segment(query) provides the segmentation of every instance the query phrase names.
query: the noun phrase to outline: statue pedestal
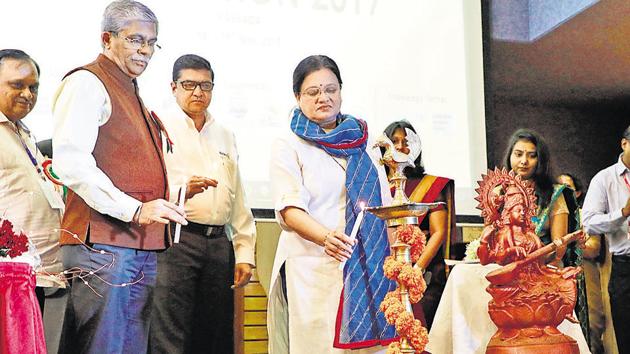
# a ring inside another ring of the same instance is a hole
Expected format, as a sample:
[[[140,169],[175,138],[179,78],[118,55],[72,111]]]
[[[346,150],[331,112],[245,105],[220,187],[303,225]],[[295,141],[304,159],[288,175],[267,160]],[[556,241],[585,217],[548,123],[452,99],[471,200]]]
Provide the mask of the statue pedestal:
[[[489,313],[493,322],[500,326],[490,340],[486,350],[486,354],[541,354],[545,353],[564,354],[579,354],[580,352],[577,342],[573,338],[562,333],[557,327],[563,319],[549,319],[549,314],[561,312],[551,306],[558,301],[547,303],[541,303],[532,299],[532,302],[518,307],[506,307],[498,308],[492,299],[489,303]],[[519,325],[535,321],[539,319],[548,319],[549,325],[531,325],[527,328]],[[513,326],[509,325],[510,321]]]
[[[525,347],[520,346],[516,347],[512,345],[508,346],[504,346],[491,340],[486,350],[486,354],[551,354],[549,353],[558,354],[579,354],[580,352],[577,342],[571,338],[565,335],[563,335],[565,342],[549,344],[551,343],[537,344],[529,344]]]
[[[490,272],[501,267],[495,264],[483,266],[479,264],[458,264],[453,267],[448,279],[434,319],[433,325],[429,335],[429,343],[425,350],[432,353],[467,353],[476,354],[491,353],[537,353],[535,352],[513,351],[491,351],[497,349],[507,349],[504,342],[498,342],[493,348],[486,344],[493,344],[492,337],[497,331],[497,327],[488,314],[488,303],[493,299],[485,290],[489,283],[485,277]],[[565,319],[558,327],[560,332],[575,339],[581,353],[588,353],[589,349],[579,325]],[[545,354],[579,353],[580,351],[562,352],[559,345],[555,343],[552,350],[547,350]],[[538,344],[544,343],[537,339]]]

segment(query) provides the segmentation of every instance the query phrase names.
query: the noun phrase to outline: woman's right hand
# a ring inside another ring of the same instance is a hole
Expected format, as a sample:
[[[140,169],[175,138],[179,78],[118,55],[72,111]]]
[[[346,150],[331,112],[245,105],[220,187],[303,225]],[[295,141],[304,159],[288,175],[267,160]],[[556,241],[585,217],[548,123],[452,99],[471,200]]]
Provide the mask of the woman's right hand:
[[[353,250],[353,246],[356,244],[356,240],[349,237],[343,233],[334,230],[327,233],[325,237],[322,245],[326,254],[334,258],[340,262],[342,262],[350,258],[351,254]]]

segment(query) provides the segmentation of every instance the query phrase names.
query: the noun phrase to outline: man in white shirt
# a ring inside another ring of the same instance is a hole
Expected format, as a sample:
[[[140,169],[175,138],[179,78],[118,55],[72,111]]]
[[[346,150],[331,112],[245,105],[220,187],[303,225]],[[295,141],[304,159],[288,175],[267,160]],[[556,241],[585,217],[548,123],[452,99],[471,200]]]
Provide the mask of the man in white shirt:
[[[147,6],[135,1],[123,0],[110,3],[103,13],[101,40],[102,52],[93,62],[70,71],[65,77],[54,98],[53,108],[54,124],[53,146],[55,171],[69,189],[60,239],[64,265],[74,275],[64,323],[63,344],[67,352],[90,353],[145,353],[148,345],[148,324],[152,302],[152,294],[156,279],[157,252],[170,246],[170,236],[166,225],[170,221],[186,224],[184,210],[168,201],[168,184],[162,152],[162,127],[160,122],[149,114],[140,97],[136,79],[144,72],[156,48],[158,23],[156,16]]]
[[[610,304],[619,353],[630,353],[630,301],[630,245],[629,220],[630,212],[630,126],[624,131],[621,141],[622,153],[615,164],[597,173],[591,181],[585,200],[583,211],[583,223],[588,234],[605,234],[607,239],[612,257],[611,277],[609,283]]]
[[[158,276],[151,322],[150,344],[152,353],[233,353],[233,338],[234,296],[231,288],[242,287],[248,283],[254,262],[255,225],[251,211],[246,207],[237,161],[238,157],[233,133],[220,125],[207,110],[212,98],[214,74],[209,62],[200,56],[188,54],[181,57],[174,63],[172,91],[178,105],[161,118],[173,143],[173,151],[165,156],[171,190],[171,201],[177,200],[180,187],[185,196],[184,207],[189,225],[182,227],[180,241],[158,256]]]
[[[45,176],[42,165],[44,158],[36,146],[34,138],[22,120],[33,108],[37,100],[40,69],[36,62],[23,51],[14,49],[5,49],[0,51],[0,218],[9,220],[14,226],[16,231],[23,230],[35,246],[41,261],[38,271],[36,293],[42,314],[44,310],[44,287],[54,287],[63,286],[53,277],[44,273],[58,273],[62,271],[58,243],[60,222],[63,209],[63,202],[51,183]],[[33,266],[37,262],[33,259]]]

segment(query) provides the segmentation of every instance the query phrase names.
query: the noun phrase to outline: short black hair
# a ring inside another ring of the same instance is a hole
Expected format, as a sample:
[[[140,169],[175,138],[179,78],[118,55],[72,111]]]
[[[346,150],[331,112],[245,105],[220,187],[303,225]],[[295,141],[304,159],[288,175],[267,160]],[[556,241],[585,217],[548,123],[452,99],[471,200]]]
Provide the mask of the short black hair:
[[[568,172],[563,172],[558,175],[558,177],[563,176],[565,176],[571,178],[575,187],[575,192],[582,192],[578,198],[576,194],[576,199],[578,203],[578,205],[582,206],[586,194],[584,190],[584,186],[579,178],[573,174]]]
[[[32,62],[36,68],[38,76],[40,76],[40,68],[36,61],[31,57],[23,51],[18,49],[2,49],[0,52],[0,65],[5,58],[25,61],[27,60]]]
[[[561,176],[566,176],[572,179],[573,182],[575,186],[575,191],[583,191],[583,185],[581,182],[574,174],[566,172],[565,172],[558,174],[559,178]]]
[[[298,64],[293,73],[293,91],[295,95],[299,94],[304,80],[310,73],[325,68],[331,70],[338,80],[340,88],[342,84],[342,80],[340,75],[340,71],[335,61],[329,57],[324,55],[312,55],[305,58]]]
[[[622,138],[626,139],[630,141],[630,124],[624,131],[622,137]]]
[[[175,82],[179,79],[182,70],[187,69],[202,70],[206,70],[210,72],[212,81],[214,82],[215,78],[213,70],[209,61],[202,57],[198,55],[192,54],[187,54],[179,57],[175,62],[173,66],[172,77],[173,82]]]

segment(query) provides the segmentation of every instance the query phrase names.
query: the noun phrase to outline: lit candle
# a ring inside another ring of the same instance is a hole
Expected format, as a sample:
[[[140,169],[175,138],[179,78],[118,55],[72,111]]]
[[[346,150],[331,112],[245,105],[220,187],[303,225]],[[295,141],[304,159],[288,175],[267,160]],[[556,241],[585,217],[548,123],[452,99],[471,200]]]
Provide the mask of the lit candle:
[[[359,205],[360,207],[360,211],[356,218],[350,235],[349,236],[350,239],[354,241],[355,240],[363,220],[365,212],[365,203],[360,201]],[[339,269],[339,270],[343,270],[343,269],[345,265],[346,261],[340,262]]]
[[[365,213],[365,203],[361,202],[360,201],[359,207],[360,205],[360,211],[356,218],[350,235],[348,236],[353,240],[355,240],[357,235]]]

